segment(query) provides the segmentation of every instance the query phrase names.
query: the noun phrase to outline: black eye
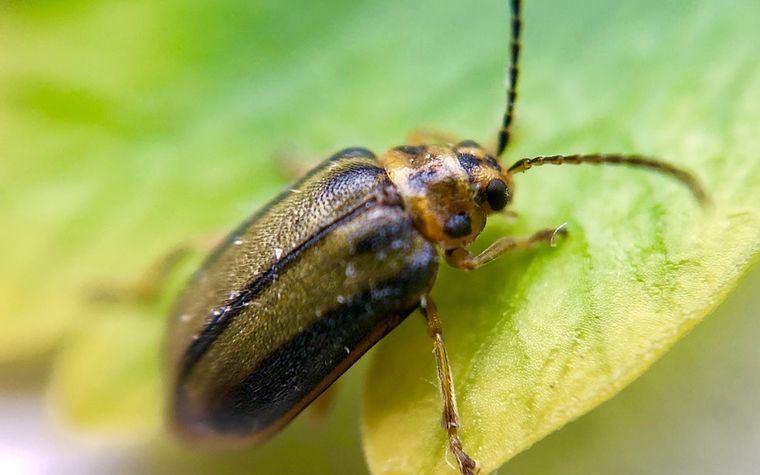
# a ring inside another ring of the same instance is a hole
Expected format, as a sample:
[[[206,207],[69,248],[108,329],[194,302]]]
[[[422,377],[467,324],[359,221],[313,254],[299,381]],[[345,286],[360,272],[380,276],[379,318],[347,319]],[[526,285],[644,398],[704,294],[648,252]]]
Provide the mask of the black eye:
[[[486,189],[486,198],[491,208],[495,211],[502,210],[507,204],[508,200],[506,183],[500,179],[491,180]]]
[[[468,214],[463,212],[460,212],[448,218],[444,226],[444,232],[451,237],[456,238],[463,237],[469,235],[472,231],[470,218]]]

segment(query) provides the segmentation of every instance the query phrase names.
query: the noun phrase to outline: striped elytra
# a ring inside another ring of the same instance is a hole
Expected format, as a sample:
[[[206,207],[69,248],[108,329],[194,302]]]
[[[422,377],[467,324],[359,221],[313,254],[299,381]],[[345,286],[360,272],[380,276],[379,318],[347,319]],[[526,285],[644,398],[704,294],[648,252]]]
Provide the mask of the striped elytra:
[[[378,340],[418,306],[421,296],[431,289],[439,263],[434,248],[415,228],[387,175],[369,150],[349,149],[329,159],[231,234],[192,280],[176,306],[169,335],[169,364],[174,374],[173,419],[180,430],[192,436],[262,440],[289,421]]]
[[[479,465],[464,449],[452,375],[435,304],[430,295],[441,258],[457,269],[474,270],[513,250],[554,243],[556,236],[567,234],[564,226],[541,229],[526,238],[501,237],[479,254],[471,254],[468,248],[484,228],[488,217],[508,208],[514,196],[514,175],[547,164],[618,164],[659,172],[684,183],[702,204],[708,199],[694,176],[665,162],[637,155],[605,154],[552,155],[523,159],[507,168],[498,161],[509,145],[514,112],[522,24],[519,0],[510,0],[512,19],[506,107],[494,154],[470,139],[454,144],[444,135],[426,134],[433,144],[419,140],[387,151],[379,157],[364,148],[345,149],[328,159],[234,230],[195,274],[175,305],[167,335],[167,365],[170,378],[168,405],[170,422],[178,432],[191,439],[257,443],[265,440],[290,421],[378,341],[418,308],[423,315],[433,344],[442,408],[442,424],[459,472],[466,475],[477,473]]]

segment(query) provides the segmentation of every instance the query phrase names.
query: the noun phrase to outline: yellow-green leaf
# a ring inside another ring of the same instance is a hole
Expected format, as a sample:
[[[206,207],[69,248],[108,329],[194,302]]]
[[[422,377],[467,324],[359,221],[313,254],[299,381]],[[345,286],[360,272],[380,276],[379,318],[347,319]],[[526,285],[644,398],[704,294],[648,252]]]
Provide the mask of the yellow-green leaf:
[[[87,294],[116,282],[130,282],[176,244],[230,227],[287,185],[288,177],[277,157],[290,152],[312,164],[343,146],[364,145],[379,151],[400,143],[414,127],[436,128],[485,142],[491,141],[503,107],[508,2],[418,1],[283,0],[202,2],[189,0],[112,2],[79,0],[68,2],[0,2],[0,363],[10,367],[35,355],[53,358],[49,404],[77,427],[139,436],[148,442],[133,456],[147,471],[202,472],[334,473],[363,471],[356,426],[359,396],[351,382],[340,396],[337,415],[320,427],[299,420],[268,446],[244,452],[214,454],[166,445],[161,428],[161,339],[171,294],[150,306],[93,304]],[[760,77],[756,57],[758,4],[742,0],[728,8],[714,0],[624,3],[586,0],[565,4],[533,0],[526,5],[522,71],[515,140],[506,161],[537,154],[602,151],[639,152],[662,157],[695,171],[712,195],[715,208],[703,214],[683,188],[663,178],[632,170],[561,167],[532,171],[517,178],[516,220],[495,219],[477,245],[568,221],[570,236],[556,248],[516,253],[469,275],[443,268],[436,291],[460,398],[464,443],[488,470],[496,468],[511,456],[606,399],[641,372],[721,301],[756,257],[760,241]],[[431,347],[418,316],[414,315],[380,345],[366,383],[363,430],[370,469],[377,473],[448,473]],[[175,290],[189,266],[174,281]]]
[[[448,269],[442,272],[436,292],[456,382],[464,445],[488,472],[548,434],[608,399],[638,376],[718,304],[756,257],[760,240],[760,147],[755,139],[760,131],[760,68],[745,38],[752,28],[734,12],[725,12],[716,4],[700,2],[687,12],[647,7],[638,4],[602,11],[583,11],[585,27],[556,29],[556,18],[546,25],[538,9],[527,8],[520,142],[512,156],[607,150],[637,151],[664,157],[696,172],[714,199],[714,208],[703,213],[682,187],[661,178],[621,169],[540,169],[516,178],[517,223],[498,222],[479,242],[489,242],[504,234],[526,234],[534,229],[569,222],[570,237],[556,248],[517,253],[469,275]],[[444,434],[437,423],[441,409],[434,379],[434,363],[422,323],[406,325],[381,344],[366,384],[363,428],[369,463],[374,473],[454,473]],[[556,51],[569,50],[568,42],[578,51],[563,60]],[[760,15],[760,8],[746,4],[745,14]],[[607,25],[629,14],[631,20]]]

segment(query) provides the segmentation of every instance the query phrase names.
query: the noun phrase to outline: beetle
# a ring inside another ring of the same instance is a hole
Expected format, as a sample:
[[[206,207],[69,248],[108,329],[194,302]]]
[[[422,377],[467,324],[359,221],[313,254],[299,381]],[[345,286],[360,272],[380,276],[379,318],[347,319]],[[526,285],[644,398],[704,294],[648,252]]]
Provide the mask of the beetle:
[[[683,182],[702,204],[708,199],[697,180],[687,172],[662,161],[637,155],[599,154],[542,156],[520,160],[507,169],[499,162],[509,143],[515,105],[521,26],[521,1],[511,0],[511,37],[506,106],[495,154],[470,139],[456,143],[417,143],[396,147],[379,156],[364,148],[348,148],[333,155],[235,229],[198,270],[175,304],[168,331],[169,404],[170,420],[178,432],[193,439],[234,441],[254,444],[263,442],[291,421],[372,346],[418,308],[422,313],[433,343],[448,443],[461,474],[477,473],[478,464],[463,448],[453,380],[436,307],[430,295],[441,258],[457,269],[474,270],[512,250],[553,242],[556,236],[566,234],[564,226],[543,229],[526,238],[501,237],[480,254],[471,254],[468,247],[483,229],[489,215],[505,210],[514,197],[514,175],[545,164],[619,164],[655,170]]]

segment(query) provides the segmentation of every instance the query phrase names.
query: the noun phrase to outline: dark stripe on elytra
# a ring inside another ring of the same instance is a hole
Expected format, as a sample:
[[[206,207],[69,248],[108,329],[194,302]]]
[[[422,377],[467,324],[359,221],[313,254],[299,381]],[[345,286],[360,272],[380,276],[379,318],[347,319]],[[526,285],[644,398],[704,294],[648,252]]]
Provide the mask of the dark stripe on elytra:
[[[312,247],[324,237],[338,227],[358,216],[368,209],[378,204],[374,198],[363,203],[321,229],[307,240],[277,261],[268,269],[247,285],[232,299],[225,304],[215,309],[211,314],[211,320],[191,344],[184,356],[179,374],[179,380],[185,379],[194,366],[209,349],[214,342],[237,316],[247,307],[248,303],[252,300],[270,285],[278,274],[294,263],[305,251]]]
[[[305,398],[343,362],[371,335],[380,339],[420,305],[417,301],[409,302],[409,297],[417,297],[426,291],[434,278],[437,267],[436,255],[432,245],[427,244],[408,259],[408,265],[392,278],[378,284],[327,312],[274,351],[257,365],[241,383],[215,399],[208,415],[210,423],[220,432],[248,434],[263,430],[284,416]],[[361,353],[351,355],[351,363],[360,357]]]
[[[191,282],[197,281],[214,263],[246,230],[270,211],[274,205],[284,200],[292,193],[291,189],[287,189],[269,202],[235,228],[218,247],[213,250],[193,276]],[[300,180],[294,187],[299,186],[328,165],[349,158],[375,158],[371,151],[359,148],[352,148],[338,152]],[[358,178],[357,175],[369,172],[375,175],[385,174],[385,170],[380,167],[366,165],[361,168],[350,168],[343,171],[333,177],[333,182],[350,178]],[[370,156],[358,156],[358,152],[367,152]],[[190,284],[187,289],[193,288]],[[183,297],[180,301],[185,301]]]
[[[359,147],[352,147],[341,150],[328,158],[312,169],[295,183],[279,194],[272,199],[244,221],[225,237],[223,244],[216,248],[208,257],[195,275],[199,275],[205,271],[209,265],[215,261],[226,249],[234,243],[245,230],[271,210],[274,205],[282,201],[294,192],[291,191],[299,187],[329,166],[337,162],[349,159],[365,158],[370,159],[376,159],[375,153],[365,148]],[[381,167],[375,167],[367,165],[365,169],[368,169],[385,172]],[[348,169],[341,173],[355,173],[357,169]]]

